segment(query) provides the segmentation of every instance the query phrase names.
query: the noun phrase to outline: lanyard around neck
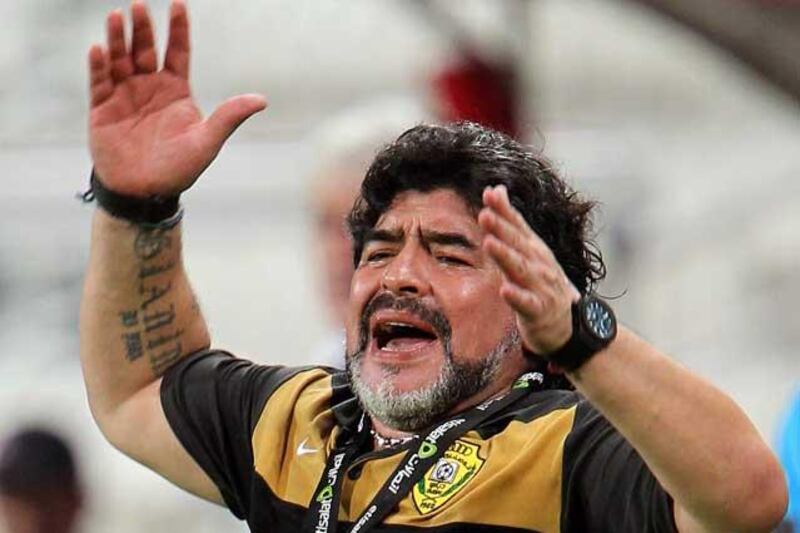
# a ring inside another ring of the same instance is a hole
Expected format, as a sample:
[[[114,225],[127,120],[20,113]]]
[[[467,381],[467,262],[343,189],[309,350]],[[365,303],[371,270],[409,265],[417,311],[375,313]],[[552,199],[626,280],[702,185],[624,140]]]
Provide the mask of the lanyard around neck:
[[[418,446],[408,451],[401,462],[351,528],[349,533],[363,533],[381,522],[410,491],[429,469],[439,461],[449,447],[458,439],[481,423],[541,386],[543,382],[542,374],[533,372],[524,374],[515,381],[510,392],[500,397],[488,400],[435,426],[422,437]],[[338,514],[344,474],[371,433],[365,424],[361,424],[355,437],[347,441],[342,448],[336,447],[332,450],[317,487],[313,494],[301,533],[335,533],[338,525]]]

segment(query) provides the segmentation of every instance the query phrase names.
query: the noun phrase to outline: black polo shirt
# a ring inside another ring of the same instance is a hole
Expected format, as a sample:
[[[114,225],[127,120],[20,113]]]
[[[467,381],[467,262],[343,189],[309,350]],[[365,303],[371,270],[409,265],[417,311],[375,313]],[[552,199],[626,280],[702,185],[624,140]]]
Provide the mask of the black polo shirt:
[[[572,391],[547,390],[530,394],[457,440],[376,531],[477,532],[676,532],[670,498],[629,443],[581,396]],[[341,428],[355,426],[362,413],[343,373],[321,367],[293,368],[258,365],[216,350],[188,356],[167,372],[162,382],[161,399],[168,421],[183,446],[214,481],[231,511],[257,533],[297,532]],[[376,451],[364,450],[345,474],[339,513],[340,531],[347,531],[394,470],[408,448]]]

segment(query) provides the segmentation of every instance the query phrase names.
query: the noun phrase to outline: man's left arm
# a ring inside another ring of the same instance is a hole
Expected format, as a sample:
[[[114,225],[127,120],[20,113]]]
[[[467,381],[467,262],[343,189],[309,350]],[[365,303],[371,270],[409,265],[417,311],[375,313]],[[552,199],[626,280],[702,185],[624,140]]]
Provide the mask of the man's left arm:
[[[727,396],[708,382],[685,369],[627,329],[621,327],[615,340],[568,376],[577,389],[604,415],[638,452],[661,484],[673,498],[676,524],[681,532],[724,531],[770,531],[782,519],[787,503],[787,494],[784,478],[777,460],[742,410]],[[572,332],[571,305],[579,296],[548,248],[512,206],[503,186],[484,192],[485,209],[479,215],[479,222],[487,234],[483,246],[498,264],[505,278],[500,292],[517,313],[521,333],[527,345],[534,353],[549,354],[564,345]]]
[[[726,395],[703,379],[693,374],[626,329],[620,328],[617,338],[605,349],[598,353],[577,370],[568,374],[572,383],[617,429],[639,453],[659,481],[675,501],[675,519],[680,531],[772,531],[784,514],[787,500],[786,489],[778,462],[742,410]]]

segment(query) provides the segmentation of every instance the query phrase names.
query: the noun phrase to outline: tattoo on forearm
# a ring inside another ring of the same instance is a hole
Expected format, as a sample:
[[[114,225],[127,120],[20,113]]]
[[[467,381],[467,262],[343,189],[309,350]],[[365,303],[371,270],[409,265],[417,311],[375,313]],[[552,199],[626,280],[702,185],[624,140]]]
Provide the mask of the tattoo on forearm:
[[[168,262],[164,264],[142,266],[139,275],[140,279],[143,279],[167,272],[174,268],[174,262]]]
[[[119,313],[122,325],[125,327],[133,327],[138,325],[138,311],[134,309],[134,310],[123,311]]]
[[[143,317],[145,332],[148,333],[158,330],[164,327],[168,326],[174,322],[175,316],[174,304],[170,304],[167,309],[157,310],[149,314],[145,314]]]
[[[175,303],[171,301],[172,285],[170,281],[163,281],[162,277],[171,273],[176,267],[175,261],[162,257],[172,250],[174,229],[139,229],[134,241],[134,252],[139,260],[138,291],[141,299],[137,308],[122,310],[119,314],[122,331],[121,338],[123,343],[125,356],[128,361],[133,362],[146,355],[154,374],[158,376],[162,374],[183,355],[181,340],[184,331],[177,326]]]
[[[192,303],[191,307],[192,311],[195,316],[200,314],[200,306],[195,294],[193,292],[192,297]]]
[[[157,301],[167,294],[171,289],[171,284],[169,283],[163,286],[154,285],[148,287],[142,282],[140,286],[140,292],[145,298],[141,305],[141,310],[146,310],[149,306]]]
[[[126,354],[126,358],[130,361],[134,361],[143,355],[143,350],[141,333],[137,331],[124,333],[123,332],[122,337],[124,342]]]
[[[171,236],[168,234],[173,230],[169,229],[152,229],[140,228],[134,242],[134,250],[137,256],[143,261],[154,259],[165,249],[171,248]]]

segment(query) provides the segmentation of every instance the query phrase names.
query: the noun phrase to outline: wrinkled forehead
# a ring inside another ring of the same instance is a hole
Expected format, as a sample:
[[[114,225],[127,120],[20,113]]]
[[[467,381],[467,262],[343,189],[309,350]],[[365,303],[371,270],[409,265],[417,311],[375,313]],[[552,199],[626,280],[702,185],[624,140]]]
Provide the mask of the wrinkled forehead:
[[[455,191],[448,189],[438,189],[430,192],[422,192],[414,190],[404,192],[397,195],[388,209],[383,213],[374,226],[375,229],[401,232],[406,233],[410,231],[431,230],[451,233],[456,232],[477,237],[483,233],[477,222],[476,214],[460,196]]]

